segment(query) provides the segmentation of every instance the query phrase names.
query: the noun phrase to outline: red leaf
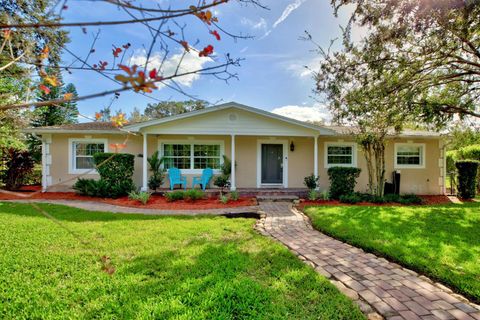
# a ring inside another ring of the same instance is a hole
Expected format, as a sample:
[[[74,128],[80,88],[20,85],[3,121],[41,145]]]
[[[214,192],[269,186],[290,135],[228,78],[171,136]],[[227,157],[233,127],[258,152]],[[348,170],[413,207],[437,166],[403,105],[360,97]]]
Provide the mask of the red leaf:
[[[199,56],[202,57],[206,57],[212,54],[213,54],[214,47],[212,45],[208,45],[208,46],[203,49],[203,50],[199,52]]]
[[[132,44],[128,43],[122,46],[124,49],[128,49],[131,45]]]
[[[113,50],[112,48],[113,55],[114,57],[118,57],[119,55],[122,51],[122,49],[120,48],[114,48]]]
[[[190,48],[188,42],[184,41],[180,41],[180,43],[184,48],[188,53],[190,50]]]
[[[49,89],[51,88],[49,88],[43,84],[40,84],[39,87],[39,89],[43,91],[45,94],[49,94],[51,90]]]
[[[131,75],[131,71],[129,67],[124,65],[120,65],[119,63],[118,67],[130,75]]]
[[[214,31],[210,31],[211,34],[215,36],[215,37],[219,42],[221,39],[221,38],[219,34],[216,30],[212,30]]]
[[[156,69],[152,69],[149,73],[149,77],[152,79],[156,79],[157,77],[157,73]]]

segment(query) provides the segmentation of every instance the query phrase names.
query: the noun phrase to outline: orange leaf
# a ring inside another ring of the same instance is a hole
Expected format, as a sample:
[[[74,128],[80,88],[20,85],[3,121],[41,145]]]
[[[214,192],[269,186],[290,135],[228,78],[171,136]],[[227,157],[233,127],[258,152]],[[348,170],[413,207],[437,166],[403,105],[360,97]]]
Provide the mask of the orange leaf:
[[[42,50],[39,56],[40,59],[43,60],[48,58],[49,54],[49,47],[47,46],[45,46]]]
[[[117,75],[116,74],[115,79],[123,83],[125,83],[129,82],[129,79],[131,79],[123,75]]]
[[[72,99],[73,97],[73,93],[65,93],[64,96],[64,100],[68,100],[67,101]]]
[[[44,77],[44,81],[45,81],[49,84],[54,87],[56,87],[60,84],[59,83],[58,79],[54,76],[46,76]]]
[[[95,115],[95,120],[97,121],[101,119],[102,118],[102,114],[98,112],[96,112]]]

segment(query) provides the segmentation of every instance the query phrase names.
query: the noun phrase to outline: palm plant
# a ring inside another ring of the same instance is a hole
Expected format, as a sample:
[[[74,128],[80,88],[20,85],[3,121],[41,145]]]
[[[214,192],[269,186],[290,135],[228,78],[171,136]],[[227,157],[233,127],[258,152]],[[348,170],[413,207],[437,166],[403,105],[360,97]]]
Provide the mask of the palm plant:
[[[150,169],[149,169],[152,173],[152,175],[150,176],[148,184],[149,188],[155,191],[163,184],[165,176],[165,171],[162,165],[164,161],[164,157],[160,157],[159,151],[155,151],[152,155],[151,157],[147,158],[147,161],[150,167]]]

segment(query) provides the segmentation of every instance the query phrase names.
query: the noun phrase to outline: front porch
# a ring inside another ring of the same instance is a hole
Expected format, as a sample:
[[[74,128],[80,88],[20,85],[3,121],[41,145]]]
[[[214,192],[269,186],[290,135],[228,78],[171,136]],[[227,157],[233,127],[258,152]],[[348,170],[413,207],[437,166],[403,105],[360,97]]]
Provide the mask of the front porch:
[[[308,193],[308,188],[237,188],[237,193],[238,191],[240,197],[261,197],[270,196],[274,197],[279,196],[292,196],[300,198],[305,198]],[[208,198],[218,198],[220,193],[220,189],[216,188],[207,188],[205,192]],[[156,191],[160,193],[170,192],[170,188],[163,188]],[[178,188],[174,190],[183,190]]]

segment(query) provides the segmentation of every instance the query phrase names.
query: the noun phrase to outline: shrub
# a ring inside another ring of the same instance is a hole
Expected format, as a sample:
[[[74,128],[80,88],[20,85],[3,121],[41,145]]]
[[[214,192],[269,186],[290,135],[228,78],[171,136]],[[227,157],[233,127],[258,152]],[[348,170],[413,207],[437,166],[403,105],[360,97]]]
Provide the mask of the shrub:
[[[230,199],[230,200],[237,201],[239,199],[239,195],[238,191],[231,191],[229,195]]]
[[[152,174],[149,179],[148,183],[148,187],[152,190],[156,191],[163,183],[165,178],[165,171],[162,167],[162,163],[164,162],[164,158],[159,156],[159,152],[155,151],[151,157],[146,159],[150,167],[150,172],[151,170]]]
[[[384,198],[385,202],[391,203],[395,203],[399,202],[401,198],[400,195],[394,194],[387,194],[383,196],[385,197]]]
[[[340,202],[344,203],[353,204],[358,203],[363,201],[362,197],[359,194],[353,193],[350,194],[342,195],[339,197]]]
[[[318,184],[319,177],[312,174],[304,178],[304,185],[310,190],[316,189]]]
[[[472,145],[464,147],[458,150],[458,157],[459,159],[470,160],[475,160],[480,161],[480,144],[475,144],[477,145]]]
[[[360,176],[361,169],[357,168],[347,167],[332,167],[328,169],[328,173],[330,182],[330,197],[333,199],[339,199],[343,195],[348,195],[353,194],[356,183],[356,179]]]
[[[79,178],[72,187],[78,194],[87,196],[96,197],[109,197],[110,192],[109,188],[108,183],[103,180],[99,180]]]
[[[461,161],[457,161],[456,165],[458,173],[458,193],[461,198],[466,199],[470,199],[475,197],[476,190],[477,184],[477,176],[478,172],[479,162],[474,160],[463,160]]]
[[[184,199],[190,201],[195,201],[201,199],[205,197],[205,193],[203,191],[195,189],[192,189],[185,192],[184,193]]]
[[[168,202],[178,201],[179,200],[183,200],[185,197],[185,192],[181,190],[177,190],[177,191],[168,192],[164,194],[165,197]]]
[[[223,193],[224,189],[228,187],[230,185],[229,180],[229,176],[222,174],[223,175],[216,176],[214,179],[214,185],[220,188],[221,189],[221,193]]]
[[[456,161],[458,160],[458,151],[456,150],[451,150],[446,152],[446,161],[447,173],[452,173],[456,171],[455,162]]]
[[[422,204],[423,200],[418,196],[414,194],[407,194],[400,196],[398,200],[395,202],[406,205],[417,204]]]
[[[310,191],[309,189],[308,196],[308,200],[313,201],[317,200],[318,196],[318,192],[316,190],[312,189]]]
[[[221,195],[219,199],[219,200],[222,204],[226,204],[228,203],[230,199],[225,195]]]
[[[42,168],[41,164],[36,164],[31,172],[26,174],[24,178],[23,183],[25,185],[41,185],[42,183]]]
[[[151,196],[152,195],[148,192],[144,192],[142,191],[140,192],[133,191],[128,194],[129,199],[138,201],[142,203],[144,206],[148,202]]]
[[[329,200],[330,198],[330,196],[328,190],[325,190],[321,192],[321,199],[324,200]]]
[[[101,183],[106,185],[108,193],[101,195],[99,187],[99,194],[94,196],[103,196],[105,197],[116,198],[127,195],[136,188],[132,179],[134,168],[134,155],[118,153],[98,153],[93,156],[96,168],[100,176]]]
[[[5,185],[6,190],[18,190],[25,181],[29,174],[33,172],[34,164],[35,166],[34,159],[28,151],[14,148],[6,148],[1,152],[0,167],[4,169],[0,173],[1,180]]]

